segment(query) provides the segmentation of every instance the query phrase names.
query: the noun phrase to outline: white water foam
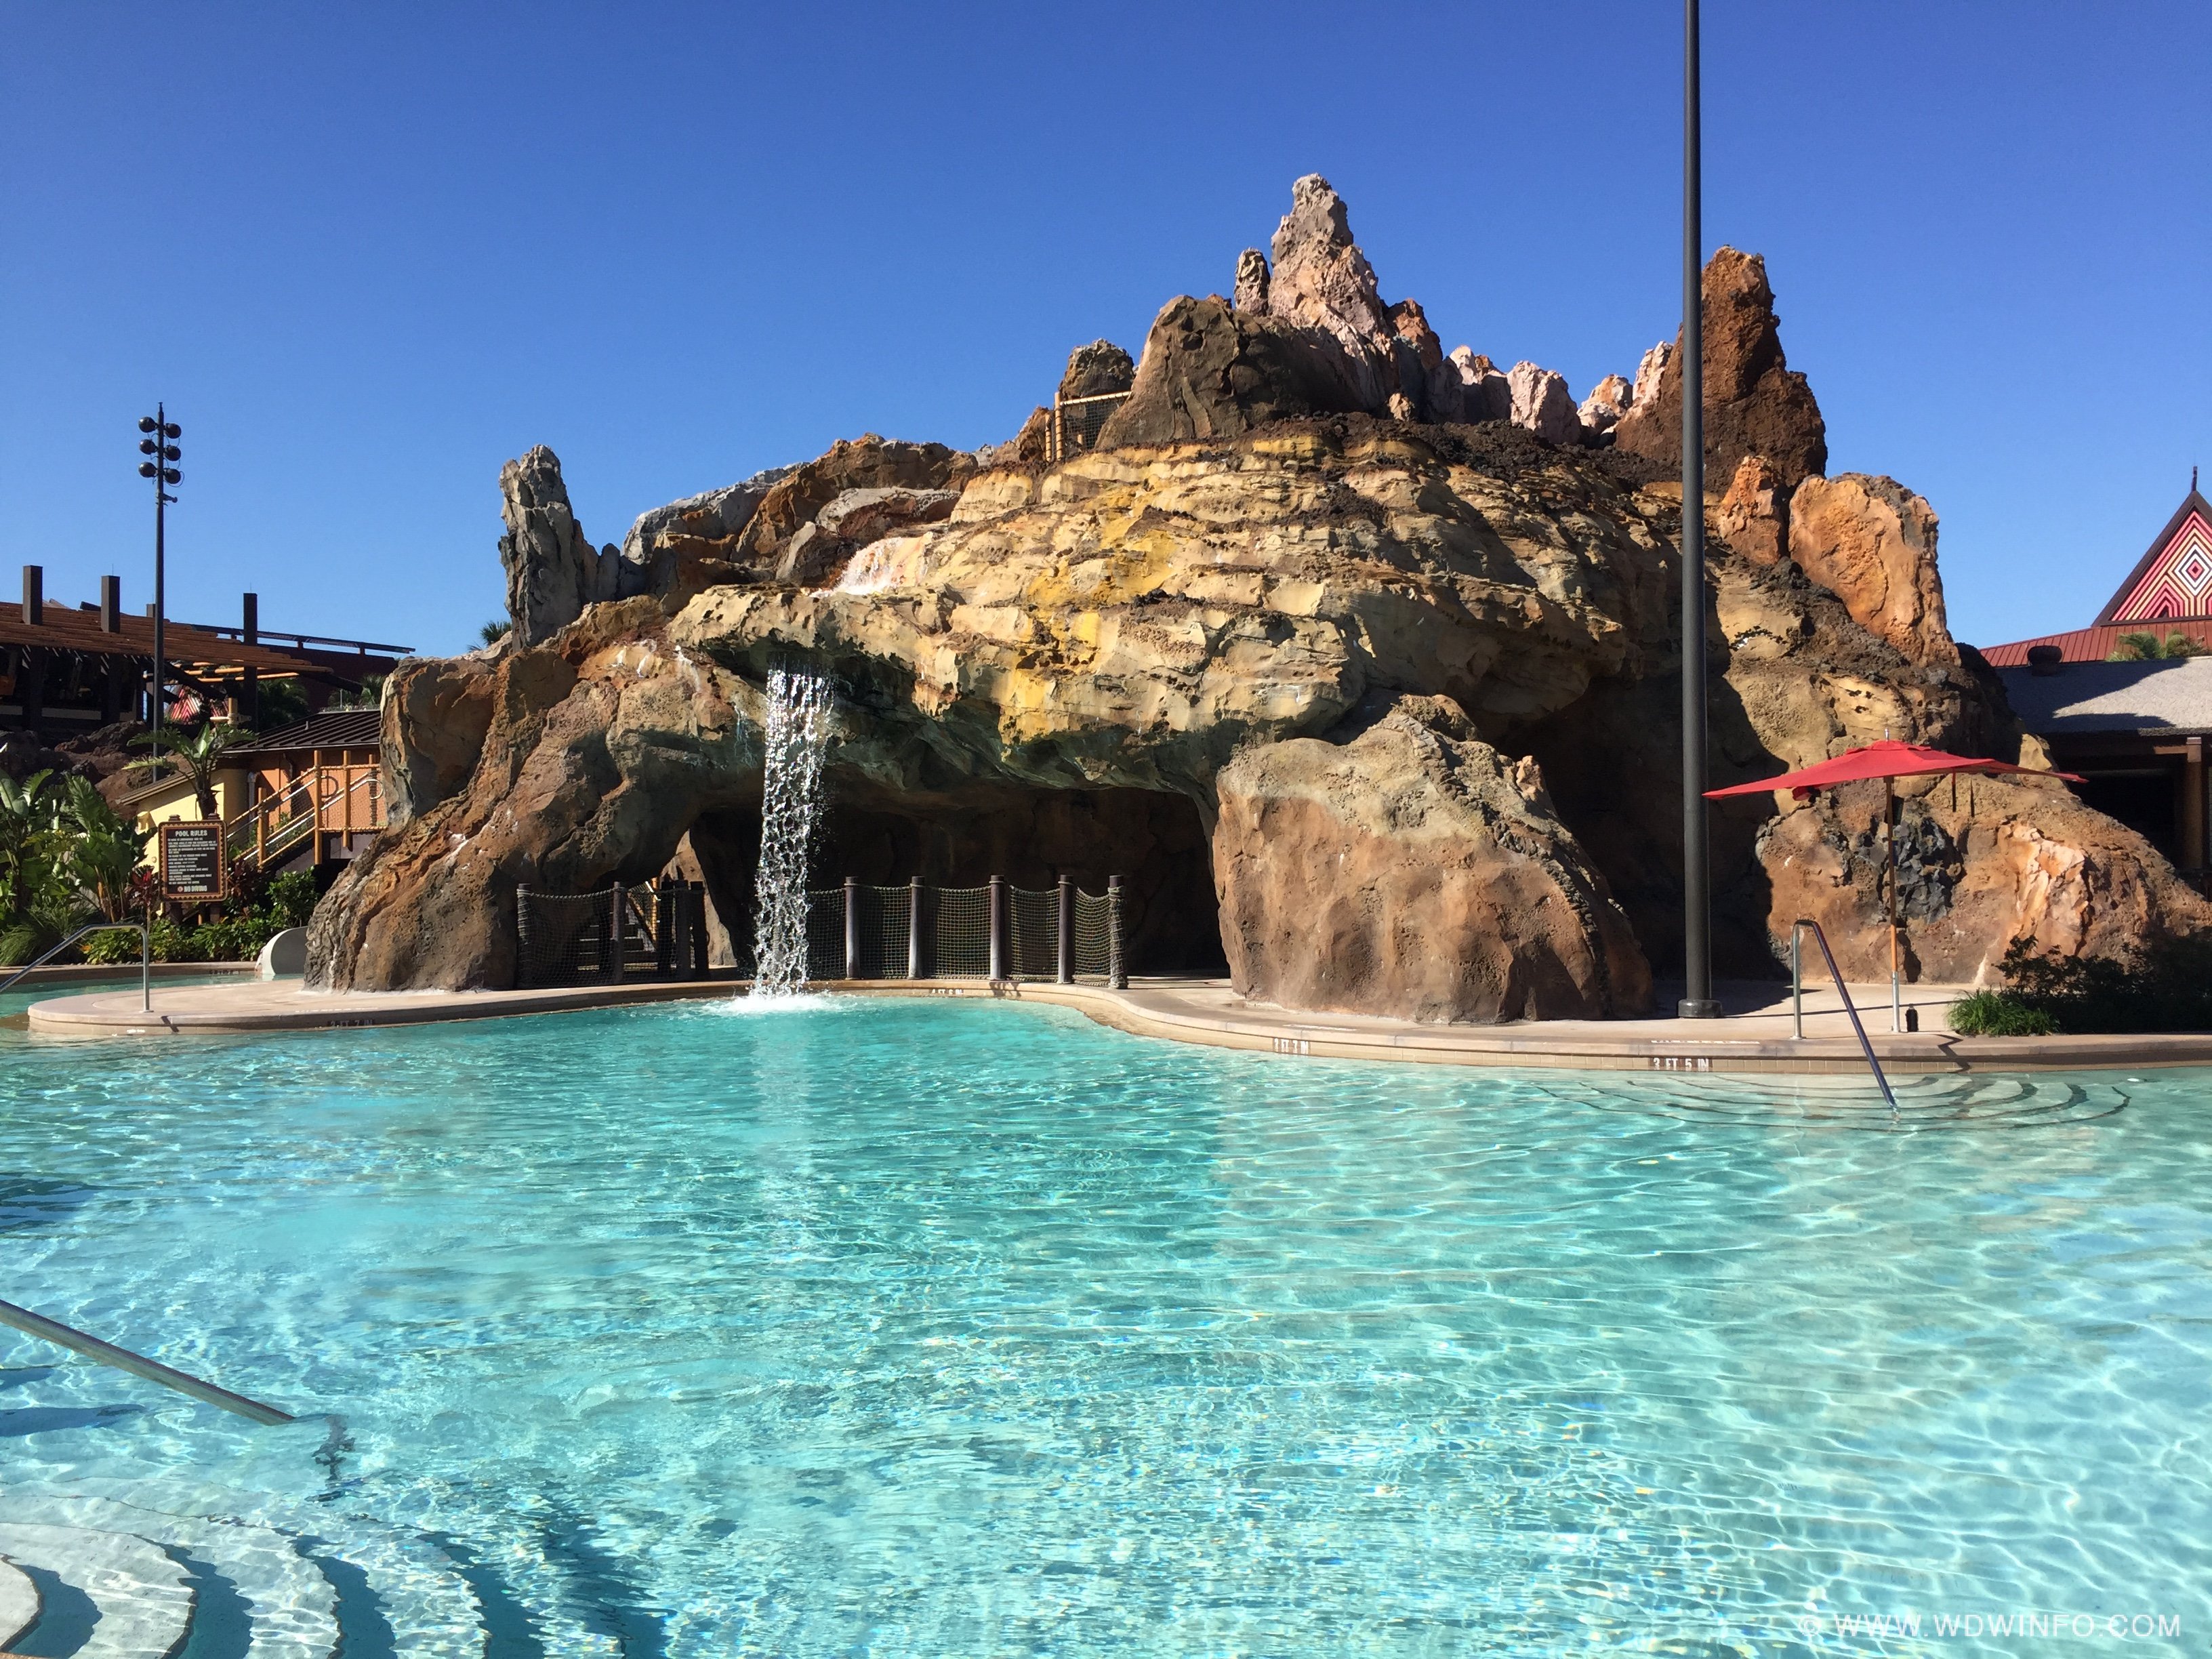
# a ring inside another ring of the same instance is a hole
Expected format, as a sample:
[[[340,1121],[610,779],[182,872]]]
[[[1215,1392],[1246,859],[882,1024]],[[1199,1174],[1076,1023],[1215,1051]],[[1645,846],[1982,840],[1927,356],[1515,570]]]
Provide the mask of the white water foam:
[[[804,988],[807,977],[807,877],[811,850],[822,800],[822,769],[830,730],[832,683],[820,672],[805,667],[772,671],[768,684],[762,848],[757,876],[755,970],[753,998],[787,999]]]
[[[866,999],[814,992],[795,991],[781,994],[764,994],[757,990],[750,994],[702,1005],[698,1012],[709,1016],[752,1018],[822,1013],[842,1013],[856,1011]]]

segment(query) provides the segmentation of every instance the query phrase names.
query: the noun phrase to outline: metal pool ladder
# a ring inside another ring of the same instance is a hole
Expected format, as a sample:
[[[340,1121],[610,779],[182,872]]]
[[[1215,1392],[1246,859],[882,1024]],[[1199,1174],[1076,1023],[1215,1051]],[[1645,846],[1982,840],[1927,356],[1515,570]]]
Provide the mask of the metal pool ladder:
[[[1802,1003],[1802,936],[1804,930],[1811,929],[1843,1002],[1869,1066],[1893,1114],[1897,1109],[1896,1098],[1880,1065],[1820,925],[1814,921],[1801,918],[1792,925],[1791,955],[1794,1036],[1796,1040],[1804,1040]]]
[[[19,981],[82,939],[92,933],[112,931],[137,932],[142,942],[142,1011],[150,1012],[150,939],[149,931],[143,924],[107,922],[104,921],[82,927],[0,983],[0,994],[3,994]]]
[[[13,1304],[0,1300],[0,1322],[34,1336],[265,1425],[296,1421],[292,1414],[222,1388]]]

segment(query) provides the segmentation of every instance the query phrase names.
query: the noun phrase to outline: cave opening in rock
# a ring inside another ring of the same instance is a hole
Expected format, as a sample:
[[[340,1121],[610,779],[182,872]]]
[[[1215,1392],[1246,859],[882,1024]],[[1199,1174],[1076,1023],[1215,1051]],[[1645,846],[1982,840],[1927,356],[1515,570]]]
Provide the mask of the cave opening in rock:
[[[847,768],[830,767],[822,831],[811,861],[810,886],[827,890],[849,878],[864,884],[899,885],[916,878],[933,887],[979,888],[997,874],[1018,889],[1049,890],[1064,873],[1082,890],[1103,895],[1112,875],[1122,878],[1124,957],[1131,973],[1226,975],[1207,825],[1196,804],[1182,794],[1131,788],[1055,789],[980,781],[926,793],[893,792]],[[754,872],[762,836],[757,807],[707,814],[691,828],[691,845],[734,942],[750,940]]]

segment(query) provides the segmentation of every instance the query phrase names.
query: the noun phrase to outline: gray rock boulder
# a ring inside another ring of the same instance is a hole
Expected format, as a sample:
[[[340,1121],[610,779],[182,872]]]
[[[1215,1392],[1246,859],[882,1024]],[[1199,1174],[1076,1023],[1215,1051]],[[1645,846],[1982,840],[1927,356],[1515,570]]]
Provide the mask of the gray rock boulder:
[[[614,560],[602,559],[599,600],[626,599],[660,591],[672,574],[678,542],[732,543],[745,529],[771,489],[796,469],[781,465],[763,471],[738,483],[651,509],[635,520]]]
[[[1343,742],[1305,737],[1246,749],[1219,775],[1214,875],[1232,981],[1241,994],[1289,1007],[1388,1014],[1432,1021],[1601,1017],[1644,1012],[1650,999],[1650,971],[1628,921],[1575,836],[1558,817],[1534,761],[1501,757],[1450,698],[1399,696],[1376,718],[1363,709]]]
[[[878,487],[843,490],[794,534],[785,546],[774,580],[808,586],[834,586],[854,553],[873,541],[918,524],[938,522],[948,518],[959,499],[958,490]]]
[[[1103,337],[1075,349],[1070,356],[1056,394],[1060,400],[1127,392],[1134,380],[1135,365],[1127,351]]]
[[[1274,420],[1334,413],[1381,412],[1382,404],[1364,402],[1362,375],[1333,334],[1275,317],[1237,310],[1218,295],[1177,298],[1162,310],[1150,331],[1130,398],[1107,422],[1097,440],[1100,449],[1231,436]]]

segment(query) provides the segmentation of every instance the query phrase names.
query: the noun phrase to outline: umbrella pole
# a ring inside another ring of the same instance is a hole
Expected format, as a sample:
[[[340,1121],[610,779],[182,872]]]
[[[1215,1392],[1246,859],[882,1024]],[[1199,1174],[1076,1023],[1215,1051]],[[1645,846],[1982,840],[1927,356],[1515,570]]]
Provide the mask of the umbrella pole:
[[[1898,917],[1898,872],[1894,832],[1893,781],[1885,776],[1885,830],[1889,880],[1887,911],[1891,963],[1893,1034],[1901,1030],[1899,921]]]

